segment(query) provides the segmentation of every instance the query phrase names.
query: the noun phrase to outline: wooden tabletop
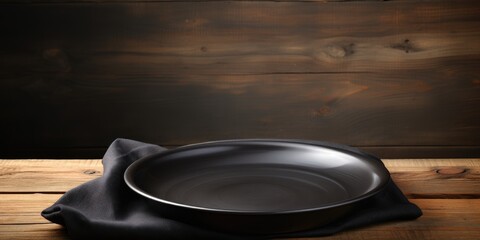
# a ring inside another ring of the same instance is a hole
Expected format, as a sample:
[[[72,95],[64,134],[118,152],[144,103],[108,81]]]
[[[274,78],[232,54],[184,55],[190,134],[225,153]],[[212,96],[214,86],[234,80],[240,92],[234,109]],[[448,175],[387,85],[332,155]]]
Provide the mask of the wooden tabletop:
[[[413,221],[392,222],[344,232],[323,239],[455,239],[480,239],[480,159],[388,159],[383,161],[391,173],[393,179],[410,200],[419,206],[425,214],[418,219]],[[61,226],[49,222],[40,216],[41,211],[52,204],[66,191],[78,185],[102,175],[102,165],[100,160],[35,160],[0,160],[0,239],[69,239]]]

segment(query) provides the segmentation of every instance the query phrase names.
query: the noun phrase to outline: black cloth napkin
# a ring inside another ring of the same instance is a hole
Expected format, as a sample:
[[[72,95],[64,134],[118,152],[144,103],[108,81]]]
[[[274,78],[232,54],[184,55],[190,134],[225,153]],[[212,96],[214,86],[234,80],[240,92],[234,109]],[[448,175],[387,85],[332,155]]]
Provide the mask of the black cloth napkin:
[[[395,220],[407,220],[417,218],[423,214],[417,206],[409,202],[395,184],[391,181],[386,189],[365,201],[357,210],[337,221],[313,230],[269,236],[239,236],[209,230],[161,217],[149,209],[143,197],[129,189],[124,182],[123,175],[126,168],[136,160],[148,155],[166,150],[159,146],[126,139],[117,139],[110,146],[104,156],[102,161],[104,168],[103,176],[83,184],[67,192],[55,203],[50,207],[42,211],[41,215],[52,222],[60,224],[66,228],[68,235],[75,239],[244,239],[248,238],[257,239],[288,237],[309,237],[330,235],[344,230]]]

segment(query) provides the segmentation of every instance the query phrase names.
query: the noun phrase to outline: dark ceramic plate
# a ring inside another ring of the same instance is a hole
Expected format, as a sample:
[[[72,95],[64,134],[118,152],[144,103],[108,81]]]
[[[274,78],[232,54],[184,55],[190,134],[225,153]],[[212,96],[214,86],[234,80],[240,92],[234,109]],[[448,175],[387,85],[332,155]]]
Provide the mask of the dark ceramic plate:
[[[136,192],[145,197],[154,210],[167,217],[181,221],[217,230],[241,233],[277,233],[304,230],[324,225],[341,217],[355,207],[359,207],[358,203],[381,190],[390,179],[389,173],[380,160],[351,147],[323,142],[288,140],[257,140],[233,140],[212,142],[190,145],[152,155],[135,162],[125,171],[125,180],[128,186]]]

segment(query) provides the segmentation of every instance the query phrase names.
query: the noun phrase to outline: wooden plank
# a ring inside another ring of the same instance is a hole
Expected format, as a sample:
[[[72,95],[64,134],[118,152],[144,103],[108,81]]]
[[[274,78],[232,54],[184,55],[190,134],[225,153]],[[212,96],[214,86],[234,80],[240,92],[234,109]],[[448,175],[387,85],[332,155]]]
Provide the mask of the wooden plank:
[[[388,79],[388,75],[371,73],[358,75],[352,74],[286,74],[209,77],[189,77],[198,83],[194,88],[173,86],[166,82],[151,87],[148,83],[136,89],[134,81],[119,88],[120,93],[112,93],[109,100],[99,96],[103,93],[94,90],[101,87],[101,79],[93,80],[91,84],[100,84],[89,89],[81,87],[67,99],[62,96],[47,99],[31,112],[18,112],[31,108],[33,98],[19,99],[18,105],[6,106],[5,111],[10,112],[3,119],[8,126],[19,124],[26,127],[21,129],[2,129],[6,136],[22,135],[40,131],[38,135],[31,136],[25,145],[25,138],[14,138],[2,144],[2,153],[11,148],[26,148],[32,144],[47,148],[54,143],[60,148],[70,145],[80,147],[86,143],[107,145],[125,130],[126,137],[157,143],[179,144],[218,139],[262,137],[317,139],[362,146],[393,145],[441,145],[450,144],[479,148],[480,134],[471,134],[479,131],[480,113],[474,105],[479,102],[480,88],[467,87],[477,75],[457,81],[449,81],[449,76],[441,72],[432,80],[432,74],[418,73],[423,79],[404,82],[405,73],[398,72],[397,78]],[[50,113],[46,119],[37,119],[34,124],[27,125],[31,118],[27,116],[19,120],[17,114],[47,114],[43,111]],[[91,116],[107,116],[112,119],[106,127],[99,124],[102,120],[95,117],[85,117],[86,112]],[[199,83],[209,83],[209,78],[213,88],[209,89]],[[81,99],[89,95],[93,98],[85,102]],[[140,122],[138,116],[144,116],[153,112]],[[72,124],[82,119],[80,127]],[[419,137],[412,138],[410,132],[415,132]],[[182,76],[171,77],[181,82]],[[97,102],[103,106],[90,107]],[[444,117],[446,113],[452,114],[449,118]],[[456,96],[454,101],[447,96]],[[91,131],[97,134],[92,137]],[[109,94],[108,86],[105,93]]]
[[[347,72],[348,73],[389,72],[388,70],[422,70],[426,68],[447,67],[439,71],[452,70],[445,62],[467,62],[478,59],[480,48],[475,43],[480,35],[475,29],[467,29],[463,32],[446,34],[433,31],[428,33],[404,32],[379,36],[378,32],[367,36],[358,36],[354,33],[341,32],[336,34],[347,34],[337,38],[335,33],[321,33],[302,35],[275,36],[274,43],[264,38],[275,33],[238,32],[226,34],[226,29],[215,29],[216,26],[211,26],[212,33],[193,42],[187,40],[199,37],[189,32],[174,33],[163,38],[153,33],[144,33],[151,36],[154,40],[161,41],[161,45],[157,45],[149,38],[143,46],[120,39],[111,39],[112,46],[82,46],[73,39],[64,39],[80,45],[69,48],[35,46],[42,51],[39,57],[38,53],[10,52],[16,48],[7,50],[6,56],[11,57],[1,62],[12,69],[4,75],[9,76],[20,68],[33,69],[53,78],[52,73],[71,72],[73,67],[81,72],[76,73],[84,84],[91,84],[91,80],[81,78],[100,76],[106,81],[118,78],[119,83],[124,84],[131,82],[133,77],[144,77],[150,80],[162,76],[181,75],[188,84],[199,83],[210,86],[208,82],[203,82],[201,78],[189,80],[185,70],[192,75],[223,76],[240,75],[301,73],[312,74]],[[237,39],[235,35],[255,35],[248,39]],[[90,62],[76,63],[73,58],[78,57]],[[2,41],[11,41],[13,46],[15,38],[7,38]],[[82,15],[81,11],[71,11]],[[218,77],[212,81],[219,81]],[[465,44],[472,45],[466,48]]]
[[[391,173],[392,178],[406,195],[412,198],[480,198],[480,159],[414,159],[390,160],[386,159],[384,163]],[[100,160],[0,160],[0,193],[61,193],[101,175],[103,170]]]
[[[45,224],[50,222],[43,218],[40,214],[41,211],[50,206],[57,200],[61,197],[62,194],[0,194],[0,225],[10,225],[33,224]]]
[[[479,159],[459,159],[455,160],[445,159],[431,161],[430,160],[413,159],[415,160],[407,160],[404,162],[396,160],[383,160],[387,168],[390,170],[392,178],[395,182],[409,198],[480,198],[480,163]]]
[[[359,146],[430,146],[432,153],[446,145],[458,151],[458,155],[480,151],[480,112],[475,110],[480,106],[480,84],[477,63],[480,59],[480,3],[476,1],[411,2],[407,1],[347,3],[227,1],[223,2],[170,2],[140,3],[3,5],[0,11],[2,33],[0,55],[0,102],[7,103],[2,108],[0,135],[7,137],[0,140],[0,152],[30,154],[27,149],[35,148],[46,149],[52,155],[58,154],[54,149],[104,147],[117,137],[122,136],[160,144],[177,145],[219,139],[262,137],[319,139]],[[381,157],[389,157],[388,147]]]
[[[192,75],[205,74],[245,74],[281,72],[333,72],[386,71],[385,67],[400,69],[423,69],[427,67],[449,66],[434,59],[478,56],[480,47],[476,42],[480,33],[477,14],[480,4],[462,1],[447,1],[440,5],[428,2],[418,3],[393,2],[389,3],[341,3],[337,4],[258,2],[178,3],[134,4],[4,6],[4,18],[16,23],[15,25],[4,24],[6,33],[3,39],[9,46],[3,53],[10,58],[2,64],[21,70],[30,69],[49,77],[58,72],[71,72],[75,69],[75,74],[106,74],[115,77],[119,75],[125,77],[179,74],[187,69]],[[29,14],[29,18],[20,18],[17,13]],[[73,33],[69,26],[80,27]],[[101,15],[106,11],[111,13],[107,16]],[[24,40],[18,37],[31,37]],[[264,8],[272,11],[263,12]]]
[[[403,171],[407,170],[414,171],[420,168],[429,168],[452,167],[474,167],[472,168],[480,167],[480,158],[464,158],[466,159],[458,158],[453,159],[382,159],[382,161],[387,168],[391,171],[398,171],[403,170]]]
[[[477,239],[480,235],[480,209],[477,207],[480,203],[480,199],[415,199],[411,200],[418,205],[423,210],[424,215],[415,221],[393,222],[341,233],[324,239],[416,239],[420,238],[425,239]],[[35,239],[35,234],[40,234],[41,239],[65,239],[64,233],[58,225],[52,224],[37,224],[42,223],[47,220],[38,221],[41,218],[38,213],[32,212],[49,206],[60,195],[22,194],[10,194],[6,195],[0,195],[0,217],[0,239]],[[2,218],[6,215],[10,216],[10,218]],[[10,208],[14,208],[12,212]],[[19,204],[24,207],[19,207]]]
[[[0,239],[22,240],[39,239],[39,240],[50,239],[58,240],[65,239],[69,239],[64,229],[60,226],[56,224],[26,224],[24,225],[0,225]]]
[[[102,175],[103,169],[100,160],[71,160],[67,161],[55,160],[30,160],[26,161],[4,160],[0,160],[0,193],[62,193],[83,183]]]

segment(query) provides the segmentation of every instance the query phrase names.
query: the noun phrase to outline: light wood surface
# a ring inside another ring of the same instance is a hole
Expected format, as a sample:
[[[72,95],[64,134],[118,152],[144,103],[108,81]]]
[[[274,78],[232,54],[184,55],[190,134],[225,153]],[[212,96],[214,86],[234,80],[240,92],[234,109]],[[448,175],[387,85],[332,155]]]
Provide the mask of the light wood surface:
[[[391,173],[394,180],[404,193],[423,210],[424,215],[417,220],[392,222],[344,232],[323,239],[480,239],[480,159],[387,159],[383,161]],[[102,175],[102,165],[100,160],[37,160],[0,160],[0,239],[69,239],[63,228],[44,219],[40,215],[41,210],[51,205],[66,191],[82,183]]]

